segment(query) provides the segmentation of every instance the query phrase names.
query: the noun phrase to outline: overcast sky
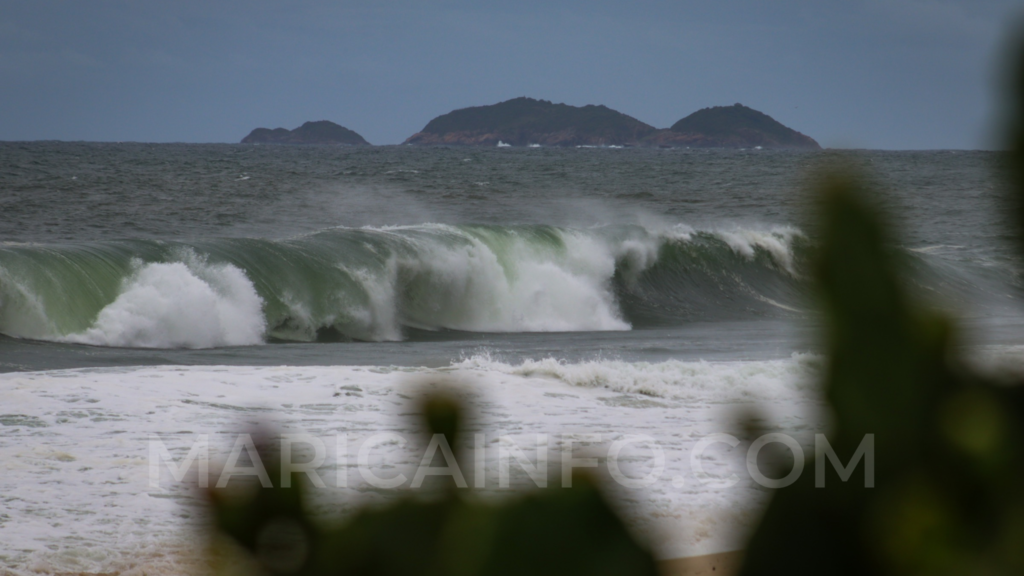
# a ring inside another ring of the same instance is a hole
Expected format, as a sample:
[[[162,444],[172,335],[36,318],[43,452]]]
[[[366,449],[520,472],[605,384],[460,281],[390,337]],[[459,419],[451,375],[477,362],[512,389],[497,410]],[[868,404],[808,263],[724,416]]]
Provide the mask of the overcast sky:
[[[0,0],[0,140],[35,140],[236,142],[256,127],[295,127],[307,120],[328,119],[357,131],[374,144],[397,144],[422,128],[431,118],[457,108],[493,103],[523,95],[576,105],[603,104],[658,127],[666,127],[699,108],[739,102],[759,110],[829,146],[911,149],[994,147],[995,71],[1012,23],[1021,15],[1020,3],[1007,0],[730,0],[642,2],[476,1],[214,1]]]

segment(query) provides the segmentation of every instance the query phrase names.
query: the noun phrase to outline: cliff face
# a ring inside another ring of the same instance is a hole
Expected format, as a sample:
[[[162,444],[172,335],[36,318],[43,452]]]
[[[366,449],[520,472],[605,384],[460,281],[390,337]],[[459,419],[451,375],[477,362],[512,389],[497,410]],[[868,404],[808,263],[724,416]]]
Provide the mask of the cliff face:
[[[538,144],[547,146],[606,145],[634,145],[655,132],[655,128],[626,115],[603,106],[588,105],[580,107],[521,97],[492,105],[459,109],[431,120],[423,129],[406,140],[405,144],[436,145],[472,145],[495,146],[499,141],[516,146]]]
[[[645,142],[650,145],[677,147],[751,148],[755,147],[783,149],[820,149],[820,145],[810,137],[784,126],[769,116],[740,104],[732,106],[705,108],[682,119],[666,130],[661,130],[647,138]]]
[[[323,121],[307,122],[294,130],[258,128],[242,139],[241,143],[284,144],[346,145],[370,145],[367,141],[357,133],[344,127],[329,121]]]

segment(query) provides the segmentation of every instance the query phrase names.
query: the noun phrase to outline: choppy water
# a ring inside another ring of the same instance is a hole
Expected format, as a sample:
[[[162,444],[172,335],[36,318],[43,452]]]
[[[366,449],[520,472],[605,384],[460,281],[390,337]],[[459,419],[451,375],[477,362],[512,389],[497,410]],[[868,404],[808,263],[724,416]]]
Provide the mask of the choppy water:
[[[249,409],[278,415],[283,425],[307,431],[403,429],[396,415],[408,410],[406,392],[431,379],[449,379],[482,394],[481,411],[507,429],[551,433],[649,434],[666,444],[669,474],[627,509],[636,526],[660,526],[662,555],[717,551],[737,545],[764,497],[747,484],[731,492],[692,487],[687,450],[704,435],[721,430],[730,409],[754,403],[770,415],[777,429],[805,437],[825,425],[814,386],[818,360],[807,260],[815,242],[805,181],[836,153],[601,149],[489,149],[345,148],[0,142],[0,373],[0,460],[6,468],[1,484],[0,558],[19,571],[112,570],[181,573],[186,565],[153,552],[201,515],[174,511],[195,504],[187,491],[151,489],[146,483],[146,437],[170,433],[184,447],[193,434],[227,434]],[[1024,339],[1019,258],[1009,243],[999,204],[998,153],[940,152],[855,152],[844,156],[874,178],[900,238],[897,246],[922,295],[958,314],[972,335],[971,354],[1015,356]],[[395,452],[399,464],[416,458]]]
[[[678,348],[675,338],[691,338],[694,325],[706,336],[721,330],[737,332],[738,346],[723,346],[739,356],[787,353],[773,343],[753,349],[743,336],[774,320],[793,330],[808,313],[805,261],[814,234],[803,226],[808,206],[804,180],[830,153],[743,151],[374,148],[358,149],[182,145],[30,143],[2,145],[3,171],[0,181],[0,334],[19,340],[0,340],[0,370],[104,364],[183,362],[249,363],[298,357],[302,363],[351,363],[370,354],[375,364],[440,364],[479,348],[521,356],[522,347],[569,348],[569,356],[608,353],[629,359]],[[1004,316],[1019,263],[1007,248],[996,202],[998,155],[979,152],[864,152],[853,158],[882,184],[884,203],[900,210],[897,223],[908,259],[925,285],[972,316]],[[101,351],[62,344],[81,344],[134,350]],[[213,348],[207,354],[175,350]],[[266,344],[269,349],[226,349]]]

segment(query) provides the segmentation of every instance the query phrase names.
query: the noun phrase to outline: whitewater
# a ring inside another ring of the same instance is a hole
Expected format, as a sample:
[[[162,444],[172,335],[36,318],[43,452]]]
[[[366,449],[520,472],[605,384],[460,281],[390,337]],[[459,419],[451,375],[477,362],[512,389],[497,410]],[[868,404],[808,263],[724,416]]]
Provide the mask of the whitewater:
[[[708,449],[700,471],[693,470],[687,456],[699,440],[711,434],[738,431],[732,411],[737,405],[756,406],[761,415],[809,445],[813,440],[806,431],[821,427],[820,404],[808,390],[819,361],[813,357],[737,364],[695,363],[640,364],[595,362],[572,365],[549,359],[514,366],[483,357],[473,357],[441,369],[334,367],[195,368],[191,367],[129,368],[4,374],[0,383],[8,408],[15,406],[18,413],[0,416],[6,431],[0,453],[5,471],[1,483],[7,517],[0,525],[0,539],[8,549],[5,560],[27,572],[114,571],[130,574],[188,574],[203,563],[193,555],[202,542],[203,498],[193,483],[175,483],[170,477],[154,488],[151,482],[149,442],[156,436],[180,462],[200,435],[210,436],[212,461],[227,459],[237,433],[267,419],[284,432],[323,437],[329,446],[338,434],[346,434],[352,457],[372,436],[391,432],[414,440],[420,425],[408,416],[418,411],[419,394],[437,384],[466,392],[469,409],[487,422],[482,430],[492,442],[500,435],[533,456],[538,436],[550,437],[553,449],[567,435],[600,435],[587,449],[607,454],[609,444],[634,434],[655,438],[667,457],[657,482],[643,488],[643,499],[629,498],[624,511],[631,526],[653,542],[663,557],[735,549],[756,520],[756,506],[764,502],[768,492],[751,481],[724,488],[722,479],[742,468],[742,450]],[[346,488],[337,488],[330,472],[338,466],[333,448],[323,465],[328,488],[312,490],[317,508],[328,518],[339,511],[382,498],[353,472]],[[409,479],[423,452],[393,440],[374,449],[373,474],[390,478],[402,470]],[[646,477],[654,463],[647,446],[625,450],[621,467],[630,478]],[[497,484],[497,456],[493,448],[488,455],[489,482],[482,491],[495,498],[508,494]],[[513,464],[513,478],[526,475]]]
[[[214,469],[231,455],[237,434],[260,429],[307,435],[327,445],[320,467],[327,486],[312,490],[314,511],[325,518],[408,491],[421,453],[417,402],[430,389],[456,390],[470,409],[470,429],[484,439],[482,498],[502,498],[500,450],[515,448],[536,466],[543,447],[553,472],[570,438],[589,437],[572,454],[597,459],[602,480],[628,523],[663,558],[739,549],[771,493],[748,474],[749,431],[784,434],[805,450],[829,430],[829,412],[818,384],[826,363],[813,287],[814,201],[805,191],[818,166],[836,160],[831,152],[509,148],[461,149],[286,147],[0,142],[0,399],[0,572],[22,575],[79,572],[174,575],[204,573],[205,509],[194,469],[175,482],[165,464],[154,484],[151,463],[157,441],[175,463],[206,438]],[[1024,349],[1019,260],[998,209],[998,152],[861,152],[845,156],[871,176],[899,234],[893,247],[922,302],[947,310],[964,330],[963,355],[990,370],[1014,371]],[[410,479],[394,492],[368,486],[356,463],[365,446],[370,473]],[[530,486],[530,470],[512,462],[511,486]]]
[[[426,225],[378,228],[337,228],[291,239],[222,239],[189,243],[142,241],[103,242],[70,247],[0,246],[0,332],[15,337],[106,346],[165,348],[258,345],[269,339],[312,341],[328,336],[367,341],[401,340],[403,327],[474,332],[553,332],[625,330],[645,321],[645,308],[663,307],[658,319],[719,317],[766,304],[790,311],[795,309],[770,299],[764,292],[790,303],[799,294],[796,249],[804,236],[796,229],[697,231],[681,223],[660,231],[637,226],[610,226],[587,229],[528,226],[513,227]],[[701,298],[713,301],[699,308],[690,305]],[[780,285],[790,287],[790,293],[776,294]]]

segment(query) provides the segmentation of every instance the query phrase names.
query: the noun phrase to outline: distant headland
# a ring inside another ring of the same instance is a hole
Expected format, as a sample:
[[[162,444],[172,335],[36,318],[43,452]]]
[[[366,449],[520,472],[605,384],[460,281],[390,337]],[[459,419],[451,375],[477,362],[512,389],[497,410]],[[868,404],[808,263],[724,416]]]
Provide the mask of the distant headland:
[[[812,138],[785,126],[764,113],[739,104],[705,108],[687,116],[666,129],[658,129],[632,117],[602,105],[573,106],[525,97],[519,97],[496,104],[458,109],[433,119],[420,131],[407,138],[403,144],[427,146],[602,146],[684,148],[748,148],[820,150],[819,144]],[[295,130],[256,128],[241,143],[279,144],[370,145],[359,133],[325,120],[305,123]]]
[[[327,120],[318,121],[306,122],[301,126],[293,130],[288,130],[284,128],[269,129],[265,128],[255,128],[249,135],[242,139],[241,143],[268,144],[345,145],[370,145],[360,134]]]
[[[405,144],[438,145],[473,145],[496,146],[499,142],[515,146],[541,145],[548,146],[610,145],[638,142],[656,131],[654,127],[604,106],[589,105],[581,107],[553,103],[549,101],[520,97],[493,105],[459,109],[431,120],[423,129],[406,140]]]
[[[648,138],[648,142],[661,146],[690,147],[742,148],[820,149],[820,145],[812,138],[785,126],[765,114],[737,103],[731,106],[704,108],[678,121],[667,130],[662,130]]]
[[[667,129],[658,129],[627,115],[603,106],[588,105],[580,107],[521,97],[492,105],[459,109],[433,119],[423,129],[406,140],[406,144],[431,145],[493,146],[498,145],[527,146],[617,146],[729,148],[821,149],[815,140],[783,125],[767,115],[742,105],[706,108],[682,119]]]

